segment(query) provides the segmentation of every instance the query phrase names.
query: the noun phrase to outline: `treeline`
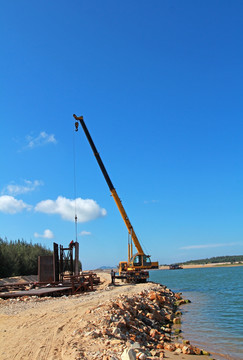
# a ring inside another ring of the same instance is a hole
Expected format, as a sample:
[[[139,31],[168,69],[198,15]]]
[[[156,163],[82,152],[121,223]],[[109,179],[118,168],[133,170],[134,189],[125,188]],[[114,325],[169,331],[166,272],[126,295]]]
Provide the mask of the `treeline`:
[[[243,262],[243,255],[237,255],[233,256],[220,256],[203,259],[195,260],[191,260],[180,264],[195,264],[193,265],[199,264],[218,263],[228,263]]]
[[[8,241],[5,239],[0,238],[0,278],[13,276],[34,275],[38,274],[38,256],[45,255],[51,255],[52,251],[45,248],[39,244],[30,244],[22,240],[12,241]]]

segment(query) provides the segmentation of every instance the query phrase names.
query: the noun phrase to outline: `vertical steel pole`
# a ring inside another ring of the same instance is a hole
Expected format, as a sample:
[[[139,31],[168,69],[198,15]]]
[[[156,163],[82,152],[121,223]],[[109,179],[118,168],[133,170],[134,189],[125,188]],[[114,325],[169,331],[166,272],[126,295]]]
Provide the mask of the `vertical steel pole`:
[[[78,276],[79,274],[79,268],[78,270],[79,264],[79,244],[76,240],[75,245],[75,274],[73,275]]]

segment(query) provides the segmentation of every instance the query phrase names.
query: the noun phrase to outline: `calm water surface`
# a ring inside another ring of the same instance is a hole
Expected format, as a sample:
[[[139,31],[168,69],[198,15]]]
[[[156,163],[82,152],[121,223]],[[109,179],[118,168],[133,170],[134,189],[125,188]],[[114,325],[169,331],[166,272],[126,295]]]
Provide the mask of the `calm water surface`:
[[[183,312],[182,325],[183,337],[190,339],[193,344],[210,351],[215,359],[243,360],[243,266],[237,267],[226,267],[206,268],[175,270],[162,270],[150,271],[150,280],[165,285],[175,292],[182,292],[184,297],[189,299],[193,302],[180,308]]]

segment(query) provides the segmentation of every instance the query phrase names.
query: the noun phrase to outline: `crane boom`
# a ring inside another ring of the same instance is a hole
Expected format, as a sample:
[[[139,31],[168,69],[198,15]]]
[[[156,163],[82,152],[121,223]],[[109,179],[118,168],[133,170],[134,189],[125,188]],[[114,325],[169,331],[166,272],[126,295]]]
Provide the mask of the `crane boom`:
[[[109,188],[112,196],[120,212],[120,213],[130,235],[139,255],[144,255],[144,252],[142,248],[134,230],[128,217],[120,199],[116,191],[108,174],[101,158],[98,152],[89,132],[83,119],[83,116],[77,117],[74,113],[73,117],[80,122],[81,125],[88,140],[93,152],[95,157],[102,172]],[[76,128],[77,130],[77,125]]]

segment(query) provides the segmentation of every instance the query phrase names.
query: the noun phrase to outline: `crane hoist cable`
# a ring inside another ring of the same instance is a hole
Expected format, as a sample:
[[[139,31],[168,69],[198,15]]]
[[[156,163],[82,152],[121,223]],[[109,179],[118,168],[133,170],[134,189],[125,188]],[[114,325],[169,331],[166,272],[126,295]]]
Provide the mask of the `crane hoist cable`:
[[[140,274],[139,277],[141,281],[146,280],[149,276],[148,272],[142,271],[145,269],[149,269],[158,268],[159,266],[158,262],[151,262],[150,255],[145,254],[141,245],[137,237],[130,221],[119,197],[116,191],[108,174],[101,158],[89,132],[84,121],[83,116],[78,117],[74,114],[73,116],[76,121],[75,126],[77,132],[79,124],[80,124],[85,134],[102,173],[110,190],[112,196],[116,204],[124,222],[131,237],[130,242],[128,239],[128,262],[121,261],[119,264],[119,274],[123,274],[124,272],[127,279],[131,276],[130,275],[139,270]],[[138,252],[131,257],[132,249],[132,243],[136,248]],[[135,276],[132,280],[136,279],[136,273]]]
[[[75,239],[77,243],[77,213],[76,194],[77,190],[76,189],[76,144],[75,135],[73,131],[73,169],[74,187],[74,195],[75,213]]]

